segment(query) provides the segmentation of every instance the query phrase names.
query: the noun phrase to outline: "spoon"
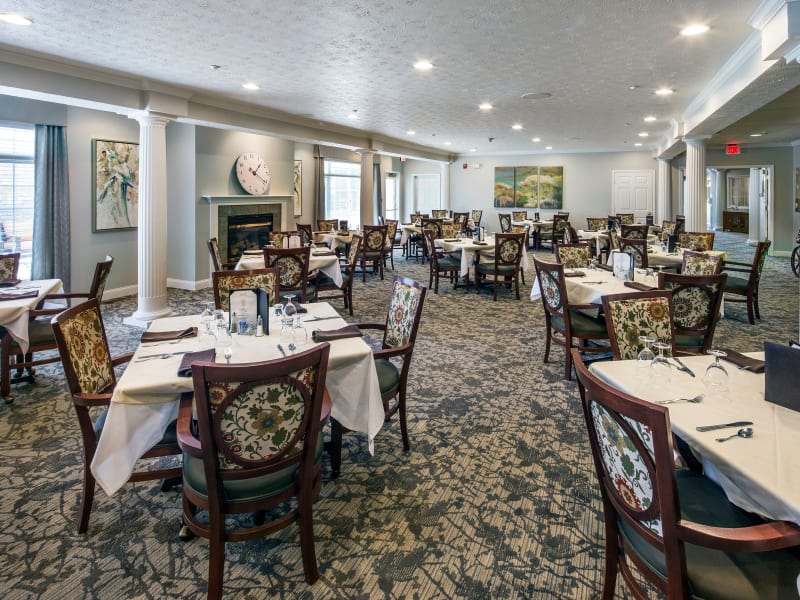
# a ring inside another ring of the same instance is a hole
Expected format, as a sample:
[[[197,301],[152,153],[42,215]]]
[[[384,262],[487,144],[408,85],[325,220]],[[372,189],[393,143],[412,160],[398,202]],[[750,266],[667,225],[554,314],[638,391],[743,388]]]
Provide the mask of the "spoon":
[[[722,438],[716,438],[716,442],[723,442],[732,439],[736,437],[748,438],[752,437],[754,431],[752,427],[744,427],[746,428],[739,429],[737,433],[733,435]]]
[[[696,403],[700,403],[704,396],[702,393],[692,398],[681,398],[656,401],[655,404],[664,405],[683,402]]]
[[[288,345],[288,349],[292,352],[294,352],[295,351],[297,347],[296,344],[293,343],[289,343]]]

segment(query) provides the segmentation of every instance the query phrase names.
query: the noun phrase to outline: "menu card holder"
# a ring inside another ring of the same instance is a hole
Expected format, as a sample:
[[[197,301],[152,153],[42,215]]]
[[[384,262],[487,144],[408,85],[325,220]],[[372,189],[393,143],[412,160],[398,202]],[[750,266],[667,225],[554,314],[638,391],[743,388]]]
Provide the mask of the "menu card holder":
[[[246,335],[250,332],[255,333],[259,315],[261,318],[264,335],[269,335],[269,296],[266,291],[260,288],[247,288],[229,291],[230,332],[237,331],[241,335]]]
[[[634,262],[632,254],[625,252],[613,250],[611,255],[614,277],[623,281],[632,281],[634,272]]]
[[[765,361],[765,390],[764,397],[766,401],[782,406],[795,411],[800,411],[800,349],[764,341]]]
[[[668,235],[668,252],[675,252],[678,240],[678,235]]]

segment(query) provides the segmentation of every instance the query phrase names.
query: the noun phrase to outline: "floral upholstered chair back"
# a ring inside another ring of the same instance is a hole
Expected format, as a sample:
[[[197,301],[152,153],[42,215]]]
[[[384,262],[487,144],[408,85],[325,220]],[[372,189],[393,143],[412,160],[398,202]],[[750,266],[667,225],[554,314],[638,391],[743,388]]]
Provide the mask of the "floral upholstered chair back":
[[[427,218],[428,216],[427,214],[419,213],[411,213],[410,217],[410,221],[412,224],[419,225],[421,222],[422,218]]]
[[[511,233],[522,234],[524,235],[525,242],[525,246],[527,247],[530,234],[530,228],[527,224],[525,225],[512,225],[510,231]]]
[[[426,287],[419,282],[400,276],[394,276],[392,283],[388,305],[386,324],[383,340],[383,348],[392,348],[414,343],[420,319],[426,291]]]
[[[290,241],[292,237],[298,238],[295,244],[302,242],[302,237],[299,231],[274,231],[269,234],[270,243],[276,248],[287,248],[291,247]]]
[[[559,263],[554,263],[540,260],[534,257],[534,262],[541,293],[544,308],[549,318],[554,316],[563,320],[565,315],[567,298],[566,297],[566,290],[564,282],[564,266]]]
[[[512,211],[512,219],[515,221],[523,221],[528,219],[528,216],[527,211]]]
[[[222,269],[222,261],[219,252],[218,243],[217,238],[211,238],[207,240],[207,246],[212,259],[213,267],[216,272]]]
[[[561,244],[556,246],[556,260],[565,268],[573,269],[580,268],[585,268],[589,266],[591,262],[591,253],[588,245],[584,244]]]
[[[669,344],[674,349],[674,333],[672,297],[670,292],[661,290],[645,292],[618,294],[604,296],[602,300],[614,360],[635,360],[644,346],[640,341],[640,336],[647,336]]]
[[[514,233],[495,234],[495,248],[494,253],[496,266],[498,270],[505,270],[514,267],[518,269],[522,253],[525,247],[525,235]]]
[[[616,230],[612,229],[608,231],[609,241],[609,246],[611,250],[620,250],[620,245],[619,236]]]
[[[674,234],[675,229],[676,225],[675,221],[669,221],[665,220],[662,222],[661,239],[662,241],[666,242],[669,236]]]
[[[303,224],[297,223],[296,225],[299,235],[301,239],[301,245],[305,245],[309,244],[313,242],[313,229],[311,224]]]
[[[564,232],[567,226],[568,222],[568,215],[556,214],[553,219],[553,239],[557,241],[563,240]]]
[[[0,255],[0,281],[7,280],[16,279],[19,266],[20,253],[13,253],[7,254]]]
[[[431,212],[431,217],[435,219],[447,219],[449,211],[445,209],[432,209]]]
[[[460,238],[461,232],[461,228],[459,224],[442,223],[442,235],[444,239],[453,239]]]
[[[311,247],[301,248],[264,248],[265,266],[279,268],[279,285],[281,290],[300,290],[303,297],[300,301],[305,302],[305,293],[309,269]]]
[[[680,349],[685,345],[696,346],[697,350],[706,350],[710,345],[712,339],[705,340],[704,338],[713,336],[714,327],[719,313],[721,298],[727,278],[727,274],[703,276],[666,273],[659,273],[659,288],[670,291],[672,295],[673,317],[676,339],[681,341]]]
[[[714,275],[720,272],[722,265],[722,261],[720,256],[706,254],[704,253],[687,250],[683,251],[681,274],[685,275],[702,276],[707,276]]]
[[[443,226],[442,219],[435,218],[431,218],[423,217],[421,220],[421,226],[423,229],[428,228],[434,230],[434,238],[439,239],[443,238]]]
[[[362,249],[362,253],[373,255],[382,254],[385,248],[387,233],[387,225],[365,225],[363,228]]]
[[[685,232],[679,234],[679,243],[682,249],[686,249],[701,252],[711,250],[713,250],[714,239],[715,235],[713,232]]]
[[[475,227],[479,226],[482,218],[482,210],[473,210],[472,209],[470,218],[471,218]]]
[[[620,225],[629,225],[634,224],[635,220],[634,219],[634,213],[618,213],[615,215]]]
[[[602,231],[606,229],[608,223],[607,218],[603,217],[588,217],[587,220],[587,231]]]
[[[229,292],[240,289],[260,288],[267,292],[271,307],[278,302],[279,290],[279,271],[276,267],[263,269],[232,271],[220,271],[212,274],[212,281],[214,289],[215,308],[229,311]]]
[[[347,265],[349,265],[354,269],[356,264],[358,260],[358,256],[360,252],[361,248],[361,244],[362,238],[358,235],[353,235],[351,241],[347,256]]]
[[[335,232],[338,227],[338,219],[317,219],[317,225],[318,231],[323,232]]]
[[[385,221],[385,225],[387,229],[385,244],[386,248],[390,251],[393,246],[398,226],[398,220],[386,219]]]
[[[453,212],[453,219],[454,223],[459,227],[460,231],[463,231],[466,227],[469,216],[469,212]]]
[[[648,248],[647,241],[642,239],[628,239],[620,236],[619,241],[620,249],[621,251],[630,253],[633,257],[635,266],[641,268],[648,268],[648,259],[647,250]]]
[[[500,226],[501,233],[506,233],[511,231],[511,227],[512,217],[510,213],[498,213],[498,217]]]
[[[63,341],[62,361],[70,388],[71,394],[100,394],[113,387],[116,381],[101,314],[99,308],[99,300],[94,299],[81,305],[80,309],[58,324]]]
[[[649,226],[648,225],[626,224],[620,224],[620,233],[621,237],[631,239],[641,239],[646,240]]]

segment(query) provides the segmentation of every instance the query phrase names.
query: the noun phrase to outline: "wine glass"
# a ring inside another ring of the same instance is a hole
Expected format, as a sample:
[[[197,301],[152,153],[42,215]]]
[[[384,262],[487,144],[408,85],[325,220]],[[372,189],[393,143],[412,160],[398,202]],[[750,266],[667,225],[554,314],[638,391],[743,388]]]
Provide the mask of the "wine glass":
[[[728,355],[724,351],[717,349],[709,349],[708,354],[713,355],[716,359],[706,368],[704,379],[704,383],[710,396],[717,395],[717,396],[724,395],[728,390],[728,372],[720,361],[720,358]]]
[[[198,343],[201,350],[213,349],[216,345],[217,339],[215,333],[212,328],[213,320],[213,314],[211,318],[203,321],[204,328]]]
[[[651,372],[658,383],[662,385],[670,383],[672,367],[664,353],[671,345],[662,341],[656,341],[652,346],[659,352],[653,359],[650,364]]]
[[[210,323],[214,320],[213,304],[212,300],[205,303],[205,307],[200,316],[200,321],[204,326]]]
[[[655,355],[650,346],[656,342],[656,338],[646,335],[639,335],[639,341],[644,347],[638,354],[637,359],[639,367],[649,367],[655,358]]]
[[[297,308],[294,303],[295,294],[288,294],[285,296],[286,302],[282,307],[281,334],[282,339],[289,341],[292,335],[292,330],[294,326],[294,319],[297,312]]]
[[[226,323],[223,321],[217,324],[217,349],[222,351],[222,353],[227,363],[230,363],[230,359],[232,355],[233,338]]]

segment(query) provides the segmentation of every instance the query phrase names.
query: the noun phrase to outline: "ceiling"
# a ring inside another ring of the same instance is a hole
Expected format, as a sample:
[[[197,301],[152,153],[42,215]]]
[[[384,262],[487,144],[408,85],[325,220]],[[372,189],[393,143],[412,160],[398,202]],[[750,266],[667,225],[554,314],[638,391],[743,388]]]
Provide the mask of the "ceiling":
[[[30,28],[0,24],[0,49],[74,65],[119,73],[139,80],[142,89],[167,86],[190,98],[224,98],[308,120],[323,128],[353,128],[384,139],[400,140],[450,153],[500,154],[550,152],[608,151],[652,149],[712,77],[753,31],[747,23],[759,0],[395,0],[349,0],[266,2],[251,0],[207,0],[189,1],[138,0],[100,3],[87,0],[10,0],[0,10],[19,11],[34,21]],[[695,21],[710,24],[710,32],[690,38],[679,35],[680,28]],[[776,130],[755,118],[730,134],[744,135],[750,127]],[[428,73],[415,70],[413,64],[423,58],[435,65]],[[663,85],[676,91],[664,99],[653,92]],[[550,94],[547,98],[528,100],[521,98],[525,93]],[[256,82],[261,89],[247,92],[242,83]],[[491,102],[492,111],[478,110],[481,102]],[[796,113],[798,91],[788,101]],[[642,122],[645,115],[658,117],[654,123]],[[776,105],[774,115],[785,111],[786,106]],[[358,120],[347,118],[354,110]]]

